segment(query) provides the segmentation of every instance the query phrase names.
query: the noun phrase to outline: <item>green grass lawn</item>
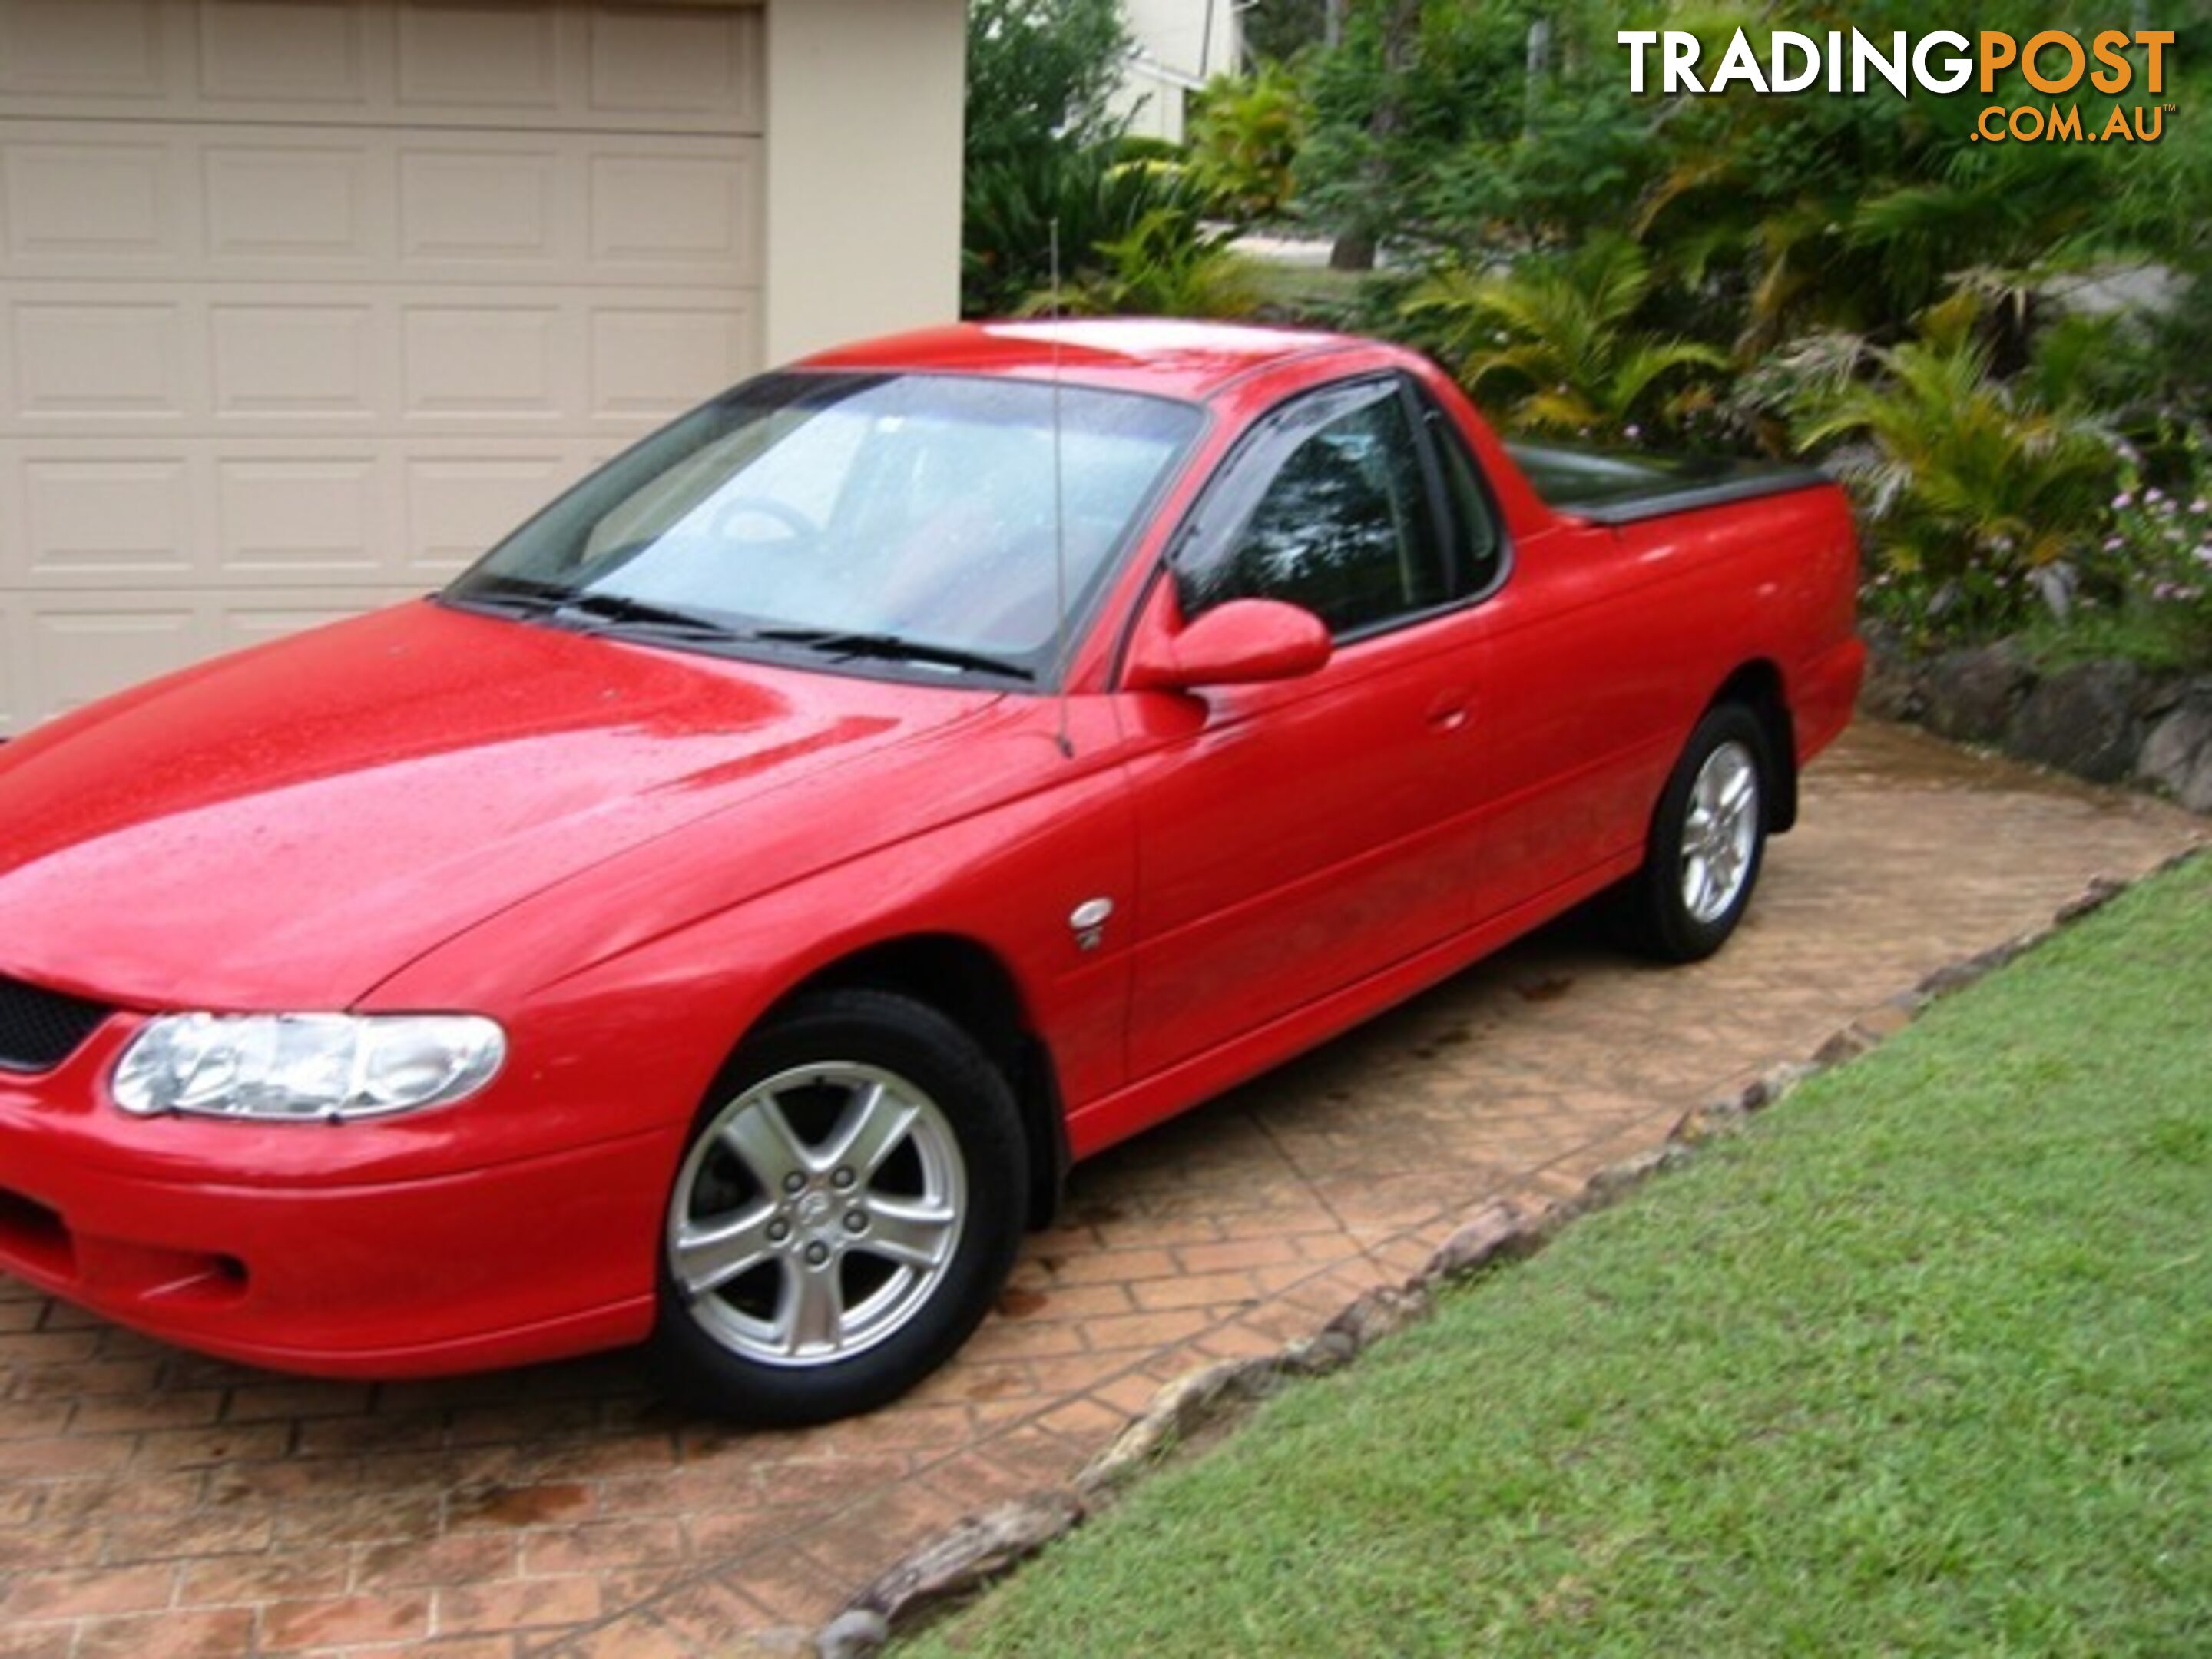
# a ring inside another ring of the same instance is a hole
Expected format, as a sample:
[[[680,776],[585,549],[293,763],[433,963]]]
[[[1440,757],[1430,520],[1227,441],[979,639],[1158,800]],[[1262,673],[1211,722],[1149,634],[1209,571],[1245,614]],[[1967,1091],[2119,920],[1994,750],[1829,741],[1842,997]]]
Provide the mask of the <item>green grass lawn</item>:
[[[1870,1057],[1805,1085],[1741,1135],[1570,1231],[1546,1255],[1450,1295],[1434,1321],[1381,1346],[1342,1375],[1290,1389],[1214,1451],[1149,1475],[1121,1503],[905,1653],[1054,1655],[1719,1654],[2197,1655],[2212,1652],[2212,857],[2142,887],[2007,970],[1939,1006]]]

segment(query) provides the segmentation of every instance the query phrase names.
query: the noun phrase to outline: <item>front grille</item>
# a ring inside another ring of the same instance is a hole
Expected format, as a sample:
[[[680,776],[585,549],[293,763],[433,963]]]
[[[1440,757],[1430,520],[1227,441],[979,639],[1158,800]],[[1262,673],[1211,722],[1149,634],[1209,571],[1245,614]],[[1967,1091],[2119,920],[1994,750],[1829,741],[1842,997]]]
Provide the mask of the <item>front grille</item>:
[[[107,1007],[0,976],[0,1068],[25,1072],[42,1072],[56,1067],[75,1052],[112,1012]]]

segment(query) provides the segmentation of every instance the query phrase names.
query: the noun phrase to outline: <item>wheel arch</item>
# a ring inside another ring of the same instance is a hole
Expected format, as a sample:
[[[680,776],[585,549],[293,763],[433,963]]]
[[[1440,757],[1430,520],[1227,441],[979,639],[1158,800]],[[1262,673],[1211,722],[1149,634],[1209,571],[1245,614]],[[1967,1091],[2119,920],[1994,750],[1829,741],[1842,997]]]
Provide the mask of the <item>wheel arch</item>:
[[[854,950],[816,969],[779,996],[762,1014],[757,1024],[769,1024],[799,1000],[827,990],[869,989],[901,994],[937,1010],[975,1038],[1000,1068],[1013,1092],[1027,1139],[1030,1195],[1029,1224],[1048,1226],[1057,1213],[1071,1158],[1057,1068],[1048,1046],[1034,1030],[1018,983],[1004,960],[988,946],[965,936],[949,933],[917,933],[881,940]]]
[[[1774,773],[1766,815],[1768,832],[1777,835],[1793,828],[1798,816],[1798,771],[1794,726],[1782,672],[1771,660],[1761,658],[1741,665],[1728,678],[1708,702],[1703,714],[1727,703],[1737,703],[1749,709],[1761,724]]]

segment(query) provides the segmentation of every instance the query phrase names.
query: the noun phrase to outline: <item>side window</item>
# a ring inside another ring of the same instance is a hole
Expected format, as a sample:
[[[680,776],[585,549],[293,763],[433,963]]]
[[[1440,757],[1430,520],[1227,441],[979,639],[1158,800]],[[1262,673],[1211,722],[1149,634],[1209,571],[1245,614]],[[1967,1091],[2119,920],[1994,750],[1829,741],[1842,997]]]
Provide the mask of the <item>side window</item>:
[[[1186,619],[1231,599],[1265,598],[1295,603],[1316,613],[1340,636],[1436,606],[1447,599],[1446,580],[1416,434],[1398,381],[1389,379],[1332,388],[1304,398],[1277,414],[1258,443],[1231,463],[1200,514],[1213,526],[1176,565],[1178,592]]]
[[[1454,527],[1462,592],[1469,595],[1483,593],[1495,584],[1501,574],[1504,555],[1504,540],[1495,508],[1484,485],[1475,461],[1449,416],[1422,395],[1422,404],[1435,443]]]

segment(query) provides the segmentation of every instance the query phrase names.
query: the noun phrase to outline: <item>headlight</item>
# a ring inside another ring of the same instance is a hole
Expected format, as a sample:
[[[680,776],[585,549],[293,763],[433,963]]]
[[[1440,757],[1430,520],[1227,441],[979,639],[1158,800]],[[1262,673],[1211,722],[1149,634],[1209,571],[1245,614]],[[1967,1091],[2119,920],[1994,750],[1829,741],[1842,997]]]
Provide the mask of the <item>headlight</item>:
[[[320,1014],[228,1016],[194,1013],[157,1018],[132,1041],[116,1065],[112,1092],[123,1110],[142,1115],[177,1113],[253,1120],[337,1121],[405,1111],[459,1100],[488,1084],[505,1059],[502,1029],[488,1018],[456,1015],[352,1016]]]

